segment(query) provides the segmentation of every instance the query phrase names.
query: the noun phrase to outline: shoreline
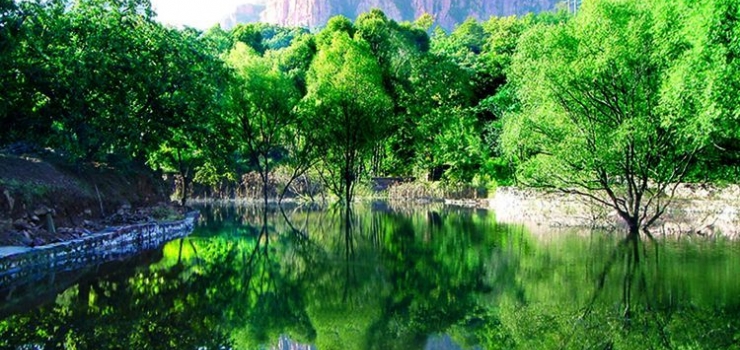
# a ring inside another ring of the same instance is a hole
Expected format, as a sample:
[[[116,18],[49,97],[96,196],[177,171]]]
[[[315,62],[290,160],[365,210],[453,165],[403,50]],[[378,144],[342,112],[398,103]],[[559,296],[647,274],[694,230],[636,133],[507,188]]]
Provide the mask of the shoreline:
[[[582,196],[557,192],[550,192],[533,188],[500,187],[488,198],[442,198],[431,196],[421,196],[401,197],[390,195],[359,197],[354,201],[383,201],[392,203],[427,204],[432,203],[489,210],[496,215],[496,220],[503,223],[522,224],[535,233],[563,229],[596,229],[610,231],[625,229],[625,225],[614,211]],[[713,185],[685,183],[679,186],[672,203],[658,221],[651,226],[650,231],[654,237],[670,237],[677,238],[694,236],[708,238],[724,237],[735,240],[740,239],[740,185],[732,185],[721,188]],[[261,199],[242,198],[230,199],[211,199],[199,198],[191,203],[202,204],[216,202],[242,204],[262,204]],[[285,198],[283,204],[304,204],[325,206],[329,203],[315,202],[304,203],[291,198]],[[277,199],[273,198],[268,201],[269,206],[278,205]]]
[[[534,232],[540,232],[560,228],[579,228],[613,230],[626,229],[625,225],[614,211],[587,198],[572,194],[553,193],[529,189],[522,189],[510,187],[499,188],[493,197],[489,199],[489,209],[496,213],[497,219],[503,222],[518,223],[524,224]],[[682,185],[673,198],[673,202],[662,216],[651,226],[650,231],[654,237],[667,237],[678,238],[692,236],[711,238],[723,237],[733,240],[740,239],[740,195],[740,186],[734,185],[723,189],[713,188],[709,189],[692,184]]]
[[[156,248],[169,241],[189,235],[194,229],[196,220],[199,216],[199,212],[189,212],[182,220],[154,222],[128,225],[107,228],[101,231],[76,239],[35,247],[1,247],[0,254],[0,287],[4,288],[12,284],[35,281],[50,273],[73,270],[95,263],[101,263],[125,258]]]

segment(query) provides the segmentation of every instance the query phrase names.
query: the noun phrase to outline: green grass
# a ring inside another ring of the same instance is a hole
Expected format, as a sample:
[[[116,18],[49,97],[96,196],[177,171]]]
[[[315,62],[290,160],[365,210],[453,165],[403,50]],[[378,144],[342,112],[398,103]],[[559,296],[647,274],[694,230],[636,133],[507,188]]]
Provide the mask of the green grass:
[[[37,198],[42,198],[48,195],[52,190],[51,186],[40,184],[33,182],[26,182],[9,179],[0,179],[0,188],[3,188],[9,191],[10,195],[14,197],[21,197],[25,202],[29,202]]]

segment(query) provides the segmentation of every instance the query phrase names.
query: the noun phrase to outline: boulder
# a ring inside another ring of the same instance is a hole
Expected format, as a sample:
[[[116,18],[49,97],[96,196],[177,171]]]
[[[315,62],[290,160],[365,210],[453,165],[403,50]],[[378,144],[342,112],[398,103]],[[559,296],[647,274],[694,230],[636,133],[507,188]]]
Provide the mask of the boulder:
[[[29,223],[26,221],[22,219],[18,219],[13,223],[13,227],[16,229],[21,230],[29,230],[33,229],[33,226]]]

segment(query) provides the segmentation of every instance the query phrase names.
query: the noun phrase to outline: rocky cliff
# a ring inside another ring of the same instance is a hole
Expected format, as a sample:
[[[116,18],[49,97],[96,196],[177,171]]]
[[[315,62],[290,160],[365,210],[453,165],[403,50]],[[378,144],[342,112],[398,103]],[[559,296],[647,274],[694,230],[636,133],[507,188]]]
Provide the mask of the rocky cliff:
[[[259,22],[261,15],[266,9],[264,5],[258,4],[244,4],[239,6],[238,6],[234,13],[229,16],[221,21],[221,25],[223,29],[230,29],[240,23],[244,23]]]
[[[551,10],[562,0],[267,0],[264,9],[260,15],[260,21],[288,26],[319,27],[325,24],[329,18],[335,15],[343,15],[353,19],[362,13],[374,8],[381,8],[389,17],[399,21],[413,20],[425,13],[433,15],[439,25],[447,29],[452,29],[457,24],[471,17],[484,20],[493,15],[500,16],[519,15],[531,12],[537,12]]]

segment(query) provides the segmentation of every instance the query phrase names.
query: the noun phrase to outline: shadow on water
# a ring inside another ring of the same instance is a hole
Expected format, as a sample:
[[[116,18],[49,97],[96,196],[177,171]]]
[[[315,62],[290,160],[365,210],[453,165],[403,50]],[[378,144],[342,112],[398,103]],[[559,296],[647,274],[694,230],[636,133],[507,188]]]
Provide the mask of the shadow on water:
[[[323,208],[298,206],[268,207],[213,205],[201,207],[202,219],[192,236],[170,243],[148,261],[131,262],[74,277],[69,284],[49,289],[37,306],[16,307],[0,319],[0,348],[14,348],[35,345],[45,348],[351,349],[570,349],[697,348],[730,348],[740,340],[738,325],[740,285],[735,279],[740,261],[735,246],[645,242],[600,234],[582,236],[563,234],[547,239],[530,234],[522,226],[499,224],[491,212],[436,205],[422,206],[391,205],[378,202],[350,208]]]

